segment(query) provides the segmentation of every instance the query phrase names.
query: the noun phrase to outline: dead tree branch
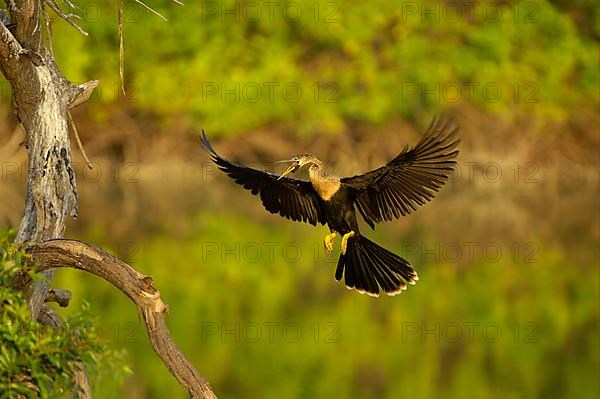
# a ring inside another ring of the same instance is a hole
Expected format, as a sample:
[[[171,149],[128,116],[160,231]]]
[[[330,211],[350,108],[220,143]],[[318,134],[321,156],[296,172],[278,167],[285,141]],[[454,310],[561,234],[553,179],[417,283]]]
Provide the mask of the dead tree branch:
[[[28,149],[28,170],[25,212],[16,238],[16,242],[38,242],[63,236],[67,218],[77,216],[77,192],[68,136],[67,113],[70,105],[86,88],[73,85],[61,74],[50,52],[44,47],[41,39],[40,4],[39,0],[16,0],[9,5],[10,20],[16,27],[10,31],[5,24],[0,24],[0,70],[10,83],[13,90],[13,102],[16,114],[26,133],[26,145]],[[37,319],[49,287],[48,281],[53,277],[52,270],[44,272],[45,279],[31,284],[26,291],[33,319]]]
[[[18,59],[19,55],[25,53],[18,41],[14,37],[6,25],[0,22],[0,56],[4,59],[8,59],[14,57]]]
[[[99,80],[92,80],[75,86],[77,93],[71,101],[68,108],[72,109],[88,100],[92,94],[94,90],[99,84]]]
[[[72,297],[72,293],[67,290],[55,288],[51,288],[48,290],[48,294],[44,302],[56,302],[61,307],[67,307],[69,304]]]
[[[88,36],[88,33],[81,28],[74,20],[79,20],[82,18],[76,14],[67,14],[61,10],[59,6],[52,0],[43,0],[59,17],[65,21],[80,33],[85,36]]]
[[[152,346],[170,371],[193,398],[216,398],[209,385],[179,351],[172,340],[164,319],[167,308],[153,284],[151,277],[143,275],[99,248],[78,241],[62,240],[68,218],[78,216],[77,189],[68,133],[69,110],[88,99],[99,82],[92,81],[76,86],[64,77],[56,64],[51,51],[44,45],[41,15],[46,11],[41,7],[44,3],[60,17],[85,34],[74,21],[77,16],[63,12],[54,0],[5,0],[10,19],[3,12],[0,16],[0,71],[10,83],[13,90],[13,102],[16,115],[26,134],[26,147],[28,151],[28,173],[24,215],[15,242],[28,244],[34,260],[43,264],[39,271],[45,278],[32,282],[25,273],[20,273],[10,284],[26,291],[33,319],[52,326],[60,326],[59,315],[43,302],[53,301],[68,305],[68,295],[63,291],[49,291],[49,282],[53,277],[53,268],[69,267],[87,271],[105,279],[126,294],[136,305],[144,319]],[[89,397],[89,387],[85,371],[82,364],[75,383],[86,392],[82,397]],[[121,62],[120,71],[123,80],[122,0],[119,21]]]
[[[72,240],[55,239],[32,245],[27,250],[32,256],[32,261],[40,264],[39,270],[66,267],[86,271],[104,279],[120,290],[134,302],[144,319],[147,331],[154,350],[177,380],[188,392],[192,398],[203,398],[212,399],[216,397],[207,381],[201,376],[176,346],[171,337],[163,316],[168,310],[168,306],[162,301],[159,291],[154,286],[152,277],[140,273],[128,265],[98,247],[80,241]]]

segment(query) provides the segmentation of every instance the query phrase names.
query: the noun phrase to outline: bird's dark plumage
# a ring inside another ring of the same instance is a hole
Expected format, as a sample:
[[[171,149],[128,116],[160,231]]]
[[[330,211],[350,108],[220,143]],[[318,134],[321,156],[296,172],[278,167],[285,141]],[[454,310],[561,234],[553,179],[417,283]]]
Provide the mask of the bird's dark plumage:
[[[407,288],[405,281],[413,285],[418,279],[417,274],[406,260],[371,241],[364,236],[359,235],[348,241],[348,246],[345,254],[341,254],[337,265],[335,277],[339,282],[345,273],[345,284],[347,288],[354,288],[358,291],[373,296],[377,296],[379,292],[378,286],[389,295],[397,295]]]
[[[414,284],[418,279],[417,274],[406,260],[374,243],[361,235],[357,224],[355,209],[357,209],[372,229],[378,223],[409,214],[432,199],[447,180],[456,163],[458,139],[454,138],[458,129],[449,119],[435,118],[426,133],[412,149],[406,147],[399,155],[382,167],[361,175],[343,178],[326,174],[322,162],[312,155],[304,154],[293,157],[289,169],[281,176],[230,162],[217,154],[208,141],[203,131],[201,141],[215,163],[236,182],[255,195],[259,195],[264,206],[268,211],[296,221],[327,224],[332,232],[325,240],[326,251],[330,254],[333,248],[332,241],[336,234],[342,234],[342,251],[337,266],[335,277],[339,281],[345,274],[345,286],[373,296],[378,296],[380,289],[392,296],[406,289],[406,283]],[[310,182],[284,176],[305,165],[309,165]]]
[[[355,200],[356,206],[367,223],[373,228],[375,223],[387,221],[404,216],[416,210],[418,205],[422,205],[431,200],[447,180],[456,163],[455,159],[458,153],[455,149],[459,142],[455,137],[458,128],[448,119],[434,118],[427,132],[413,149],[406,148],[396,157],[384,166],[364,174],[341,179],[341,182],[349,187]]]
[[[235,164],[219,156],[209,143],[203,130],[201,140],[202,144],[208,151],[212,159],[220,169],[229,175],[234,181],[248,190],[254,195],[259,195],[266,210],[292,220],[306,222],[314,225],[318,223],[325,224],[321,202],[310,182],[284,177],[278,180],[279,176],[242,165]]]

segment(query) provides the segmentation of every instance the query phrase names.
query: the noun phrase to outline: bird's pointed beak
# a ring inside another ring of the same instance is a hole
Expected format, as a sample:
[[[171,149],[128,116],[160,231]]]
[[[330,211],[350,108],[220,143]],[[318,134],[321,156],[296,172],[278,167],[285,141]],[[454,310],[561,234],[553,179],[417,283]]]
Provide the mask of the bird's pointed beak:
[[[289,160],[287,161],[280,161],[277,163],[286,162],[292,162],[291,164],[286,170],[277,180],[279,180],[285,176],[289,174],[297,169],[299,165],[299,162],[297,161]]]

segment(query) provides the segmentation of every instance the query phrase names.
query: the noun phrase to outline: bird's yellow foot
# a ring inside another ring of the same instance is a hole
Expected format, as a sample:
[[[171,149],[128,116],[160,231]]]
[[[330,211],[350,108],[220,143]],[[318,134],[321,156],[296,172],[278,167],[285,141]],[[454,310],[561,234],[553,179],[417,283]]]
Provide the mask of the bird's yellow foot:
[[[342,254],[344,254],[345,255],[347,247],[347,240],[355,235],[355,233],[354,231],[350,231],[350,232],[343,235],[341,244],[341,248]]]
[[[332,233],[325,236],[324,240],[324,244],[325,252],[327,256],[331,256],[333,252],[333,239],[337,236],[336,232],[332,232]]]

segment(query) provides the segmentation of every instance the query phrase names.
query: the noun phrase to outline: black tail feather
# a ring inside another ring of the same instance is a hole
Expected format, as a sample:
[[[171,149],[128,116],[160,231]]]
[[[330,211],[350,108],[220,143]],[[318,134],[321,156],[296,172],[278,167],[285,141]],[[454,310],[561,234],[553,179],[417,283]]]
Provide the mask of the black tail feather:
[[[348,240],[346,253],[339,256],[335,277],[339,282],[345,274],[345,284],[348,289],[355,289],[359,292],[372,296],[379,296],[380,288],[388,295],[396,295],[406,289],[406,282],[413,285],[418,279],[418,275],[406,260],[395,254],[385,249],[363,236],[357,234]]]

